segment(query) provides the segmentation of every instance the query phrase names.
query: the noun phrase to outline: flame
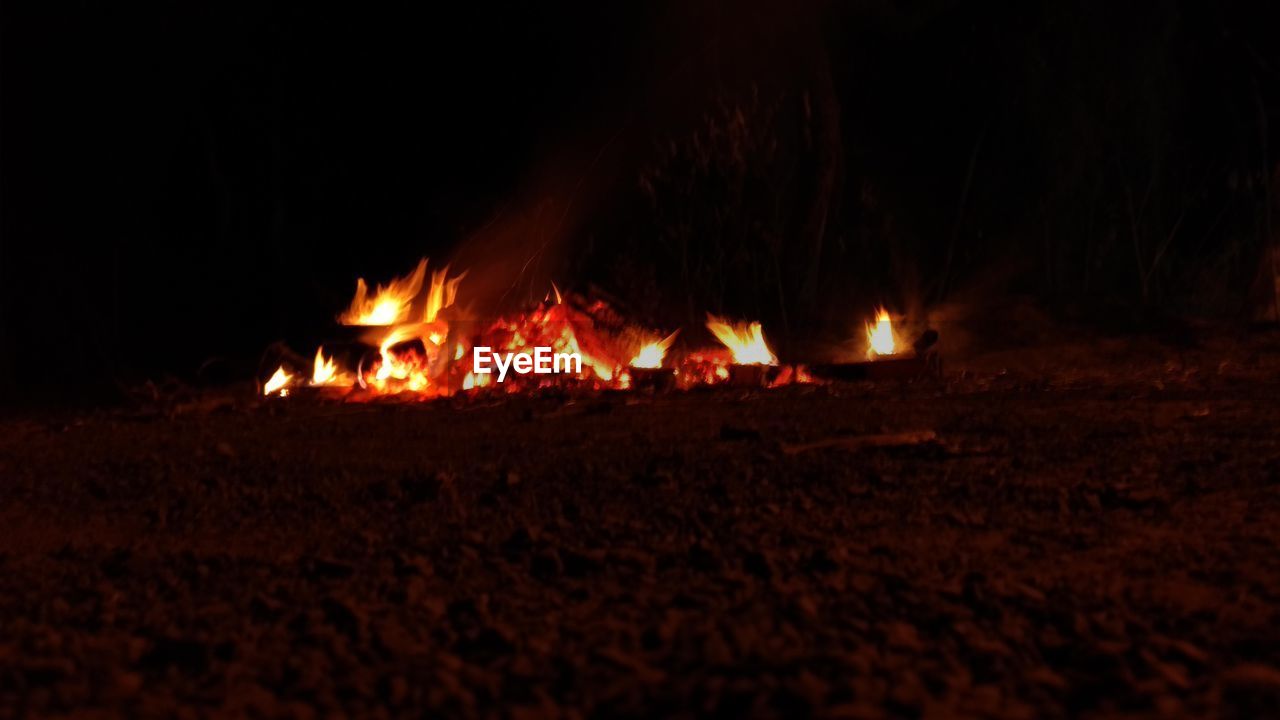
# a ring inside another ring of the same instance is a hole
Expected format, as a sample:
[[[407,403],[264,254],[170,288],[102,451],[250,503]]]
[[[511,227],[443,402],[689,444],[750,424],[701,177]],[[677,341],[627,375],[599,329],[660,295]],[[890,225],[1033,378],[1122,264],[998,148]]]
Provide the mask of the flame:
[[[891,355],[895,354],[896,344],[890,314],[882,307],[878,309],[875,323],[867,324],[868,349],[867,353],[868,359],[873,359],[878,356]]]
[[[430,335],[424,337],[420,332],[421,328],[415,325],[395,326],[380,343],[379,349],[380,361],[374,370],[372,382],[380,391],[386,390],[390,381],[399,381],[395,384],[404,390],[421,391],[431,385],[429,373],[429,358],[424,358],[414,349],[397,350],[396,346],[419,338],[428,350],[436,344],[431,342]]]
[[[327,385],[338,386],[348,386],[354,384],[350,375],[340,370],[338,365],[332,357],[325,358],[322,345],[317,351],[314,361],[313,373],[310,385],[315,386],[323,386]]]
[[[338,317],[342,324],[368,326],[359,339],[371,348],[354,369],[344,370],[337,359],[317,347],[311,375],[280,366],[262,388],[265,396],[286,396],[299,386],[352,388],[349,398],[361,401],[395,393],[422,400],[485,388],[498,389],[494,375],[469,372],[467,357],[473,347],[486,346],[498,351],[517,353],[545,347],[557,354],[579,355],[582,370],[558,377],[508,377],[502,391],[513,392],[542,388],[574,386],[595,390],[630,390],[635,384],[631,368],[670,369],[677,387],[688,388],[703,384],[717,384],[732,378],[730,364],[777,366],[778,360],[767,344],[760,322],[733,323],[709,314],[706,325],[724,346],[691,350],[674,359],[667,356],[679,332],[662,337],[642,327],[630,324],[602,300],[590,301],[574,293],[563,293],[554,282],[542,303],[501,318],[484,328],[473,322],[461,322],[454,308],[465,272],[453,277],[446,266],[427,275],[427,260],[423,258],[410,273],[371,290],[361,278],[349,308]],[[770,386],[812,381],[803,367],[790,367],[771,374]]]
[[[378,326],[378,330],[368,334],[364,340],[378,345],[378,359],[367,368],[362,364],[354,378],[362,388],[380,393],[411,391],[437,394],[448,384],[436,381],[448,370],[448,358],[444,347],[450,335],[450,324],[441,317],[444,310],[454,305],[460,284],[467,272],[450,278],[448,265],[432,273],[429,287],[422,293],[428,262],[424,257],[410,274],[393,280],[386,286],[379,285],[371,298],[364,280],[358,278],[356,293],[348,310],[338,318],[341,323],[349,325]],[[323,359],[322,352],[318,351],[312,384],[354,384],[352,376],[339,372],[333,361]],[[409,317],[421,295],[423,303],[421,321],[414,321]],[[461,359],[465,349],[458,343],[454,360]],[[406,345],[415,340],[421,341],[422,348]]]
[[[467,273],[465,272],[451,279],[447,276],[449,267],[446,265],[443,269],[433,272],[424,315],[424,321],[428,323],[435,322],[440,311],[445,308],[453,305],[456,297],[459,284],[465,277]]]
[[[394,279],[386,286],[378,285],[374,297],[368,298],[368,288],[364,278],[358,278],[356,292],[349,309],[338,318],[339,322],[345,325],[378,326],[392,325],[404,321],[408,316],[412,302],[420,292],[425,275],[427,260],[423,258],[413,272],[402,278]]]
[[[293,376],[285,370],[281,365],[264,385],[263,390],[264,396],[269,396],[278,392],[281,397],[285,397],[288,393],[288,386],[293,380]]]
[[[661,368],[667,351],[673,343],[679,331],[677,330],[664,339],[652,341],[644,345],[631,360],[629,364],[631,367],[653,369]]]
[[[725,320],[709,313],[706,326],[732,353],[735,365],[778,365],[778,359],[769,348],[763,335],[761,323],[755,322],[734,326]]]

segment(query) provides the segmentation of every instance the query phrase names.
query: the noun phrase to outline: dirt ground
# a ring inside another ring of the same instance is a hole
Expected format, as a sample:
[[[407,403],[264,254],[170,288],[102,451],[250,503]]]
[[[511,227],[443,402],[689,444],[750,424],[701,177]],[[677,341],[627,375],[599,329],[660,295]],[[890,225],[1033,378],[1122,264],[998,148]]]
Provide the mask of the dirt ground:
[[[126,409],[10,415],[0,428],[0,715],[471,717],[1023,717],[1274,716],[1280,701],[1280,333],[1208,337],[1174,347],[1148,339],[998,356],[951,367],[944,381],[697,392],[662,396],[545,397],[410,405],[259,402],[243,395],[190,394]]]

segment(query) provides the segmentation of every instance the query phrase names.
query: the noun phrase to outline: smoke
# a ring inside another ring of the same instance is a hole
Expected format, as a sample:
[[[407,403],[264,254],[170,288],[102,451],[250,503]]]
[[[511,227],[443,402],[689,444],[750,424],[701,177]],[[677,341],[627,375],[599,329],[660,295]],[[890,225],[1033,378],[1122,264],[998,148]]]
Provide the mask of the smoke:
[[[484,311],[542,298],[553,281],[572,288],[593,284],[668,323],[700,324],[706,310],[766,319],[785,346],[793,322],[798,332],[819,314],[831,284],[823,269],[838,233],[844,174],[840,105],[821,28],[823,5],[674,3],[652,4],[625,34],[633,40],[629,51],[609,65],[615,76],[596,85],[601,90],[560,127],[515,195],[466,236],[450,259],[456,267],[471,269],[465,292]]]
[[[515,198],[501,205],[484,225],[469,233],[450,257],[452,265],[469,271],[465,284],[465,297],[473,313],[491,315],[510,307],[543,299],[554,283],[563,284],[570,279],[570,265],[566,260],[585,220],[600,206],[602,198],[617,186],[619,166],[615,144],[618,132],[603,140],[594,153],[566,150],[558,153],[554,162],[548,162]]]

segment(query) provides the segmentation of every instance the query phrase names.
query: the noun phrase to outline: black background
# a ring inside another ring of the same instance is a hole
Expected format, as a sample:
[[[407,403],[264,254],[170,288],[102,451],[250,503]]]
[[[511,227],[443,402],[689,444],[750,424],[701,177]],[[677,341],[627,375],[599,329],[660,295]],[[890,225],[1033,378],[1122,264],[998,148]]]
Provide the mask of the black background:
[[[582,289],[593,282],[666,326],[689,324],[704,308],[763,318],[788,339],[832,330],[835,318],[876,299],[901,307],[943,303],[978,292],[1025,292],[1056,309],[1095,304],[1178,313],[1247,315],[1267,228],[1280,102],[1275,8],[1191,0],[1142,3],[1074,0],[1055,3],[944,2],[392,3],[335,6],[313,3],[5,3],[3,26],[3,238],[0,247],[0,366],[6,392],[90,391],[170,373],[190,378],[203,361],[222,356],[246,366],[273,339],[321,336],[349,297],[356,275],[379,281],[408,270],[420,255],[472,268],[467,288],[490,303],[532,297],[548,278]],[[698,144],[736,119],[746,154]]]

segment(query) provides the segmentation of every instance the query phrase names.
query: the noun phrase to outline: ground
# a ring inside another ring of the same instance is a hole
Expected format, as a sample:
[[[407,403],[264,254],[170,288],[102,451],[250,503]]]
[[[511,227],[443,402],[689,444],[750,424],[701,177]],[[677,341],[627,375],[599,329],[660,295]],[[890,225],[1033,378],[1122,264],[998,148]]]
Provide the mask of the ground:
[[[540,397],[461,403],[364,405],[258,401],[241,394],[189,394],[125,409],[10,415],[0,428],[0,708],[33,715],[173,716],[183,710],[274,716],[641,717],[1260,716],[1280,705],[1280,334],[1222,333],[1173,346],[1146,338],[952,364],[942,381],[711,391],[657,396]]]

